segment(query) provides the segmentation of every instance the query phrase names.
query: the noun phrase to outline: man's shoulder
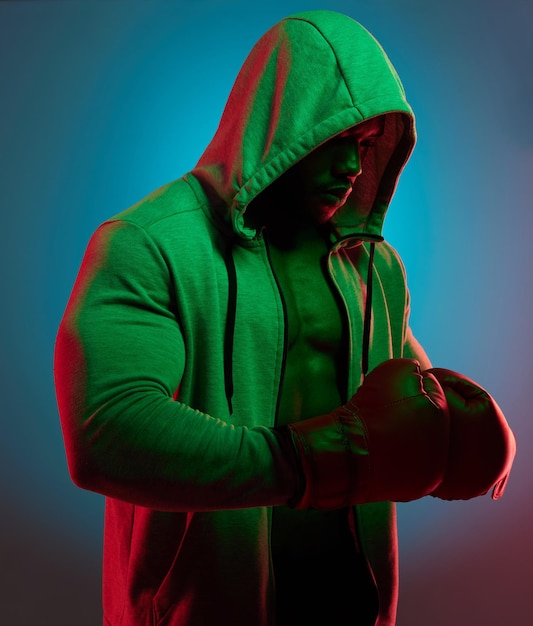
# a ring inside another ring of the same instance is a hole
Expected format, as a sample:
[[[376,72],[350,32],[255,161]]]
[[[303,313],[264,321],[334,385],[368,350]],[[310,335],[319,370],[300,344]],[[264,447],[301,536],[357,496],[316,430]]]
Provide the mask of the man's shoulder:
[[[376,245],[374,261],[381,266],[389,268],[392,270],[397,270],[404,271],[403,263],[398,252],[391,244],[386,241],[383,241]]]
[[[173,222],[177,225],[189,219],[202,218],[206,202],[205,197],[195,189],[191,185],[185,178],[180,178],[160,187],[129,208],[113,216],[109,221],[121,221],[136,225],[147,231],[155,232],[160,228],[166,229],[171,228]]]
[[[397,289],[400,285],[405,285],[406,281],[406,273],[404,264],[397,250],[389,243],[385,241],[376,245],[374,259],[374,265],[379,274],[381,279],[387,286],[392,286]]]

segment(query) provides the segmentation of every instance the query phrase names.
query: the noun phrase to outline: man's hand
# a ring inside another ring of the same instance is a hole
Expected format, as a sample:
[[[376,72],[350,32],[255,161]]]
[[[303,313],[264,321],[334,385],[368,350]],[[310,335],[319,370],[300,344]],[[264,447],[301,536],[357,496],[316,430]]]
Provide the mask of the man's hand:
[[[383,501],[410,501],[434,492],[442,480],[447,466],[449,434],[449,417],[446,398],[440,384],[430,372],[422,372],[419,362],[411,359],[392,359],[382,363],[367,376],[363,384],[347,404],[325,415],[286,425],[296,448],[305,480],[305,488],[302,496],[293,505],[297,508],[336,509],[360,503]]]
[[[515,454],[516,448],[515,438],[499,406],[488,393],[473,381],[468,378],[450,370],[435,368],[427,370],[437,378],[444,390],[450,413],[450,451],[448,465],[443,481],[431,495],[445,500],[468,499],[485,494],[493,487],[493,499],[499,498],[503,493]]]

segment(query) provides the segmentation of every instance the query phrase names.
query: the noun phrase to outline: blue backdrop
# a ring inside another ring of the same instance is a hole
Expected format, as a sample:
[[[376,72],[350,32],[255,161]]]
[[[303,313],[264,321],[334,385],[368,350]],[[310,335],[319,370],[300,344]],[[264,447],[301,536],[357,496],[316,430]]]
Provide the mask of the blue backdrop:
[[[386,222],[385,235],[399,250],[406,264],[413,303],[412,326],[436,365],[462,371],[490,389],[503,408],[517,436],[519,451],[504,499],[446,503],[428,498],[399,507],[401,574],[399,626],[497,626],[528,621],[533,568],[532,429],[528,406],[533,340],[530,324],[532,311],[533,153],[532,10],[528,1],[449,0],[441,3],[423,0],[323,1],[271,0],[263,5],[240,0],[63,2],[0,2],[0,246],[2,435],[0,439],[1,531],[0,621],[11,625],[90,626],[100,623],[100,580],[103,498],[76,488],[69,481],[53,390],[52,356],[55,334],[89,236],[99,223],[191,168],[214,133],[227,96],[242,61],[257,38],[278,19],[293,12],[317,8],[337,9],[359,20],[379,38],[398,70],[417,116],[419,143],[401,181]]]

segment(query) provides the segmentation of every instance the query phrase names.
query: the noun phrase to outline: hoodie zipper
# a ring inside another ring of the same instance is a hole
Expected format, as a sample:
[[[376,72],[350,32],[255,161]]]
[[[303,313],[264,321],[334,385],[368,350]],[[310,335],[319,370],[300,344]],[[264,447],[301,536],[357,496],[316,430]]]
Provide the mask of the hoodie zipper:
[[[265,248],[269,266],[276,284],[282,307],[283,317],[283,348],[280,372],[280,376],[276,401],[274,426],[277,426],[279,409],[281,403],[282,387],[286,368],[287,358],[288,334],[288,319],[286,302],[277,276],[273,266],[268,239],[264,230],[263,231],[262,235],[265,243]]]
[[[273,266],[271,256],[269,242],[263,229],[263,239],[265,243],[265,250],[269,266],[277,288],[282,307],[283,317],[283,348],[281,365],[280,370],[280,376],[276,401],[274,427],[278,425],[279,408],[281,403],[282,387],[286,368],[288,347],[288,317],[286,304],[279,281]],[[273,587],[273,591],[272,596],[273,600],[272,605],[274,620],[276,620],[277,609],[276,604],[276,580],[274,570],[274,564],[271,551],[269,551],[270,568],[272,573]],[[270,536],[272,536],[273,528],[275,520],[275,511],[273,507],[271,515],[270,528]]]
[[[352,363],[353,357],[352,347],[353,343],[353,330],[350,321],[349,309],[347,301],[336,279],[332,261],[333,255],[338,253],[330,249],[327,259],[327,264],[329,277],[343,306],[342,312],[347,335],[346,338],[347,345],[345,349],[344,362],[346,368],[346,376],[344,382],[344,388],[342,401],[343,403],[348,400],[349,388],[349,382],[351,378]]]
[[[375,587],[378,603],[378,609],[377,620],[379,620],[380,594],[373,569],[369,559],[362,545],[361,532],[361,523],[358,506],[354,505],[350,509],[348,513],[349,523],[349,529],[353,538],[356,550],[361,556],[364,562]],[[336,251],[331,250],[328,256],[328,267],[329,275],[344,305],[344,313],[348,331],[348,340],[349,344],[346,353],[348,370],[350,373],[352,366],[352,324],[350,323],[349,308],[345,297],[335,277],[332,261],[333,254],[338,254],[339,246]],[[349,395],[348,383],[346,386],[346,395]],[[348,373],[348,380],[352,377]]]

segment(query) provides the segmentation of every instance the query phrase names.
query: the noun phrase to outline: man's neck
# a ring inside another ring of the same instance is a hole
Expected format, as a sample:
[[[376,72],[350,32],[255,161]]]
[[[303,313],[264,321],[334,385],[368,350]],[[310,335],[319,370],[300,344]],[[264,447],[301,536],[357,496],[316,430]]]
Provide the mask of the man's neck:
[[[301,206],[297,197],[288,193],[276,193],[275,184],[257,197],[246,209],[246,219],[251,226],[259,229],[264,228],[269,242],[281,250],[293,250],[317,241],[329,242],[330,223],[320,224],[313,222],[310,218],[311,212],[307,210],[305,206]]]
[[[265,230],[266,236],[270,244],[282,251],[292,251],[322,242],[325,248],[329,246],[329,242],[330,224],[314,224],[304,220],[299,220],[287,219],[283,220],[271,221],[265,225]]]

